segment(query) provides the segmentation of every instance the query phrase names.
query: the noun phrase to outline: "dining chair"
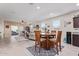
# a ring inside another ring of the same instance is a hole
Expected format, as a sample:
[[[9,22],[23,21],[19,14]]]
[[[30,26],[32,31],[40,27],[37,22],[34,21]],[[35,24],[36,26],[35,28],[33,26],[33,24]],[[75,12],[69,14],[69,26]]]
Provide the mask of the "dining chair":
[[[54,38],[52,39],[56,38],[56,31],[54,30],[51,31],[51,36],[49,38],[51,39]]]
[[[61,39],[62,31],[58,31],[56,34],[56,38],[52,40],[54,44],[53,46],[56,48],[57,52],[58,55],[59,53],[58,54],[60,48],[60,52],[61,50]]]
[[[51,33],[51,34],[55,34],[56,36],[56,30],[52,30]],[[54,36],[54,38],[55,38],[55,37]]]
[[[51,31],[52,34],[57,32],[54,30]]]
[[[36,48],[39,47],[39,51],[40,53],[41,43],[41,31],[34,31],[35,33],[35,50],[36,52]]]

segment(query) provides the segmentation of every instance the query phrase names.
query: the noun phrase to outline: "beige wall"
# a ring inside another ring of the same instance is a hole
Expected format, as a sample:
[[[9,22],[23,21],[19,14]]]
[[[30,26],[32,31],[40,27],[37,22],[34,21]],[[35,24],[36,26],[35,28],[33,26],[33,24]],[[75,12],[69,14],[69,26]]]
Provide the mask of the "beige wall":
[[[11,25],[18,26],[20,32],[21,30],[22,32],[23,27],[27,26],[27,23],[26,22],[22,24],[23,23],[12,21],[5,21],[2,19],[0,19],[0,27],[1,37],[4,38],[10,38],[11,36]],[[6,25],[9,25],[9,28],[6,28]]]
[[[61,16],[53,17],[55,18],[50,18],[44,21],[37,23],[40,24],[43,22],[49,25],[50,25],[50,29],[54,29],[52,25],[52,21],[55,20],[60,20],[61,22],[61,27],[58,29],[56,30],[62,30],[63,32],[62,41],[66,35],[67,30],[68,31],[75,32],[79,32],[79,28],[77,29],[73,28],[73,18],[74,16],[79,14],[79,11],[73,11],[75,12],[68,13]],[[65,28],[64,26],[67,22],[71,22],[72,23],[68,25],[67,24]]]
[[[11,36],[11,23],[7,21],[4,21],[4,38],[10,38]],[[9,28],[6,28],[6,26],[9,26]]]
[[[4,20],[0,19],[0,26],[1,38],[3,38],[4,30]]]
[[[23,29],[26,25],[26,23],[22,23],[24,24],[18,22],[10,21],[4,21],[4,38],[10,38],[11,36],[11,26],[13,25],[14,26],[18,26],[19,32],[23,30]],[[6,25],[9,25],[9,28],[6,28]]]
[[[68,13],[61,16],[56,17],[52,18],[47,19],[49,20],[41,21],[43,22],[49,25],[50,25],[50,29],[54,29],[52,26],[52,20],[60,20],[61,22],[61,27],[57,30],[62,30],[63,32],[62,40],[65,36],[67,35],[65,35],[67,31],[75,32],[79,32],[79,27],[77,30],[74,28],[73,27],[73,17],[78,14],[79,14],[79,11],[75,11],[75,12]],[[3,38],[4,32],[4,21],[0,19],[0,30],[2,33],[1,34]],[[63,26],[68,22],[72,22],[71,23],[70,25],[66,25],[66,27]],[[41,22],[37,22],[34,24],[41,24]],[[11,24],[15,25],[15,24],[11,22]],[[24,24],[26,27],[27,24],[28,23]],[[19,26],[21,25],[23,24],[19,24]],[[20,26],[19,28],[21,28]],[[5,30],[5,32],[6,32],[6,31]]]

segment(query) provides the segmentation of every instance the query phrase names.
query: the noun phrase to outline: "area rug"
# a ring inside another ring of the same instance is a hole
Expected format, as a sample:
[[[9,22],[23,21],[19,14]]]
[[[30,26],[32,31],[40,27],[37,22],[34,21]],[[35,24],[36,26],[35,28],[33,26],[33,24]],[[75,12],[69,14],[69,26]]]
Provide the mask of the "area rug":
[[[56,53],[56,49],[52,48],[49,50],[48,50],[41,48],[40,50],[40,54],[39,52],[39,48],[36,48],[36,52],[35,50],[35,46],[31,46],[33,47],[29,47],[27,48],[30,53],[34,56],[54,56],[58,53]],[[64,48],[63,46],[62,48]]]
[[[46,50],[42,48],[40,50],[40,54],[39,52],[39,48],[36,48],[36,52],[35,50],[35,46],[30,47],[26,48],[30,51],[28,52],[31,52],[32,55],[37,56],[55,56],[56,54],[56,50],[54,49]]]

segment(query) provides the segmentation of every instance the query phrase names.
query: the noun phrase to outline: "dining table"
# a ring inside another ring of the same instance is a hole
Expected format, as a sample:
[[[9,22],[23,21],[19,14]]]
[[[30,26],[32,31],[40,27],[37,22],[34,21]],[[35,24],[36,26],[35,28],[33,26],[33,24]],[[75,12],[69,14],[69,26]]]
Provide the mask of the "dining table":
[[[48,33],[41,33],[41,39],[45,39],[41,42],[41,47],[47,50],[48,50],[53,47],[54,43],[55,42],[51,41],[55,39],[53,38],[56,38],[56,34]],[[50,40],[51,38],[52,40]]]

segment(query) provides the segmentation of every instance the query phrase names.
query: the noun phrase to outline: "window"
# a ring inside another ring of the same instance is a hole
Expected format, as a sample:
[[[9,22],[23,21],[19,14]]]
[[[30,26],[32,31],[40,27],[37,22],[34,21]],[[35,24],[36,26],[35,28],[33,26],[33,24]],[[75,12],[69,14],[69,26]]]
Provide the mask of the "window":
[[[46,27],[45,23],[41,23],[41,28],[45,28]]]
[[[53,20],[53,23],[52,24],[54,28],[59,28],[60,26],[60,20]]]
[[[18,31],[18,27],[16,26],[11,26],[11,30],[17,32]]]

